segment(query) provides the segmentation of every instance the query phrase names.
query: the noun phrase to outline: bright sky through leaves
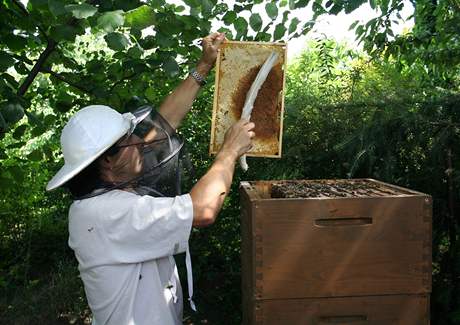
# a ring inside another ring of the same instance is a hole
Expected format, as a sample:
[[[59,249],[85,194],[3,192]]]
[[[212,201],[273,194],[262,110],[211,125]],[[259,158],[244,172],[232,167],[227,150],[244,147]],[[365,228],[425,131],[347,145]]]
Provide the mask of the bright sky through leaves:
[[[318,18],[313,31],[304,36],[288,41],[288,59],[291,59],[300,54],[307,40],[324,36],[340,41],[359,46],[355,40],[355,35],[354,30],[349,31],[349,27],[354,21],[358,20],[362,23],[368,21],[372,18],[378,16],[378,12],[374,10],[366,3],[354,11],[349,14],[341,13],[337,15],[324,15]],[[397,25],[393,25],[393,30],[395,35],[399,34],[412,27],[414,23],[412,18],[410,18],[413,12],[413,7],[408,0],[406,1],[403,12],[400,13],[404,21],[394,17],[400,23]],[[258,13],[266,24],[268,18],[265,9],[265,3],[253,6],[258,10],[251,12],[247,11],[239,13],[248,21],[251,14]],[[310,4],[308,7],[296,10],[292,17],[296,17],[303,22],[312,18],[313,12]],[[216,30],[225,25],[221,21],[213,21],[213,28]],[[166,0],[170,3],[180,5],[184,5],[183,0]],[[229,7],[233,6],[234,0],[229,0],[227,3]],[[182,14],[186,14],[185,10]]]

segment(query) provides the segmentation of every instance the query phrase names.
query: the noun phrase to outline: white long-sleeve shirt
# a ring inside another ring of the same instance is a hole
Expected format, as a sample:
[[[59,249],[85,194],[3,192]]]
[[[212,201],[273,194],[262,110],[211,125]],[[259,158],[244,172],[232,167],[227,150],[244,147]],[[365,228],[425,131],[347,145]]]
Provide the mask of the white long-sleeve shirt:
[[[193,216],[193,208],[190,194],[169,198],[159,198],[148,196],[142,196],[122,190],[113,190],[107,193],[80,201],[76,201],[71,205],[69,213],[69,245],[74,251],[79,264],[80,275],[83,281],[88,302],[93,314],[93,324],[102,325],[155,325],[182,324],[182,292],[173,255],[187,251]]]

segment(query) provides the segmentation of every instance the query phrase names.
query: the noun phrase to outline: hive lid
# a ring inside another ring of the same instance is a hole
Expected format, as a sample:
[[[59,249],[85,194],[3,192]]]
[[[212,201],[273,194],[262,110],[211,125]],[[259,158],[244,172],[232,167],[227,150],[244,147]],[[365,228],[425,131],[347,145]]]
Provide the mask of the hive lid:
[[[286,51],[287,47],[285,43],[244,42],[226,41],[220,49],[216,65],[216,75],[210,147],[210,154],[216,154],[221,147],[226,130],[240,118],[246,95],[260,68],[272,51],[276,51],[279,57],[277,62],[269,74],[260,91],[254,104],[251,120],[256,123],[254,145],[248,156],[268,157],[281,158],[282,121],[284,106],[284,93],[286,62]]]
[[[426,196],[426,194],[373,179],[325,179],[321,180],[286,180],[264,181],[242,182],[241,187],[247,192],[252,193],[252,196],[261,199],[292,199],[296,198],[303,199],[350,198],[361,198],[407,196],[417,196],[421,195]]]

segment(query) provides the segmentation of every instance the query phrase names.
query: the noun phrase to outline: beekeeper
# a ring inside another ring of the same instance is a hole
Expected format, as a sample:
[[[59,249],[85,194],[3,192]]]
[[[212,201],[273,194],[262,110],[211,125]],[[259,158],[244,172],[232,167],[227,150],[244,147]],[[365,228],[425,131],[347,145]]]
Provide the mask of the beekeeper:
[[[223,34],[215,33],[204,38],[202,56],[195,69],[164,101],[156,113],[148,107],[129,113],[121,114],[109,107],[101,105],[94,105],[83,108],[73,115],[64,128],[61,135],[61,146],[65,163],[47,185],[47,191],[63,185],[76,197],[69,210],[69,245],[75,252],[89,305],[93,314],[93,324],[134,325],[154,325],[182,324],[182,292],[173,255],[186,251],[187,279],[190,305],[195,308],[192,300],[193,286],[188,242],[192,226],[207,226],[214,222],[229,191],[237,159],[249,150],[252,144],[254,124],[241,119],[227,131],[222,147],[208,171],[192,188],[189,194],[177,195],[164,195],[168,191],[162,192],[161,180],[168,180],[172,164],[177,157],[182,145],[174,131],[179,125],[191,106],[209,71],[214,65],[218,50],[225,38]]]

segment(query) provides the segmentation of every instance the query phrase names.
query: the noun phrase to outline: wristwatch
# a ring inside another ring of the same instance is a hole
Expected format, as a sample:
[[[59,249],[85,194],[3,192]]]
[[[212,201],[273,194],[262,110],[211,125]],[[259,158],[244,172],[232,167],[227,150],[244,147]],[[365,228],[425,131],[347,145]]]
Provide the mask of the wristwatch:
[[[196,69],[192,69],[190,72],[190,76],[197,81],[200,86],[204,86],[206,84],[206,80],[205,79],[201,74],[196,71]]]

